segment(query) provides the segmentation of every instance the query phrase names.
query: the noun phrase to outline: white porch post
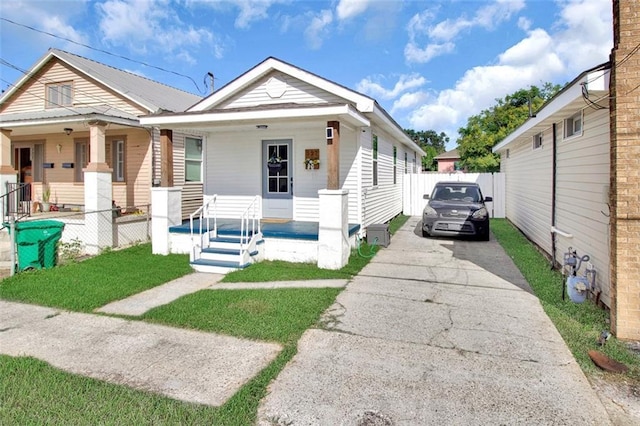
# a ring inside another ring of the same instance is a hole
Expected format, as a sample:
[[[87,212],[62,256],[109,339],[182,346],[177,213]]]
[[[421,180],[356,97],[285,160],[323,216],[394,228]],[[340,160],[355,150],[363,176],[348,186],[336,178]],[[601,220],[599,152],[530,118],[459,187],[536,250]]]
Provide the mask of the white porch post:
[[[335,190],[324,189],[319,191],[319,214],[318,259],[318,267],[328,269],[340,269],[348,263],[350,252],[350,248],[348,230],[348,190],[341,189]]]
[[[7,182],[12,183],[17,183],[17,172],[11,165],[11,130],[7,129],[1,129],[0,134],[1,143],[0,150],[0,194],[4,194],[6,192]]]
[[[90,161],[84,171],[85,224],[86,252],[90,254],[98,254],[101,249],[113,246],[113,218],[111,210],[112,204],[112,169],[106,164],[105,155],[106,150],[105,139],[106,123],[101,121],[90,121]]]
[[[182,187],[155,187],[151,188],[152,212],[152,253],[166,255],[171,252],[171,248],[169,230],[170,226],[180,225],[182,220],[181,205],[182,207],[181,199]]]

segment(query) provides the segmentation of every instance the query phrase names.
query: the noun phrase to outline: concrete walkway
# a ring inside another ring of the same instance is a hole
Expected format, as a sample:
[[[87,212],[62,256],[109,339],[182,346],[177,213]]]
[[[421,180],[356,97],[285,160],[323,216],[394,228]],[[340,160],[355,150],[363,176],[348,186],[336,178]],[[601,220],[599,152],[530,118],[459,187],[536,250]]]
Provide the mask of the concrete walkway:
[[[282,348],[279,344],[259,342],[202,332],[96,315],[70,312],[24,304],[0,301],[0,353],[13,356],[31,356],[45,361],[56,367],[69,372],[160,394],[180,400],[216,406],[221,405],[275,358]]]
[[[270,386],[268,394],[259,407],[259,424],[345,425],[542,424],[610,424],[607,412],[576,363],[562,339],[510,259],[495,241],[484,242],[425,239],[419,235],[419,218],[412,218],[393,238],[389,247],[380,251],[371,262],[347,287],[324,317],[325,329],[309,329],[299,342],[298,353]]]

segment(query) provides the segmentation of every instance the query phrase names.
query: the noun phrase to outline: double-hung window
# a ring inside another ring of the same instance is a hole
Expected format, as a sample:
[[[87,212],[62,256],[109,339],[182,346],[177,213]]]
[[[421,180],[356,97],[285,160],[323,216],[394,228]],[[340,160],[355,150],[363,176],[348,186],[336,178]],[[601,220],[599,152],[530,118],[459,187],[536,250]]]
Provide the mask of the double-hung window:
[[[397,184],[397,148],[395,145],[393,148],[393,183],[396,184]]]
[[[73,87],[72,82],[64,82],[60,83],[46,84],[46,108],[68,107],[73,105]]]
[[[189,137],[185,137],[185,182],[202,182],[202,148],[203,142],[202,138]]]

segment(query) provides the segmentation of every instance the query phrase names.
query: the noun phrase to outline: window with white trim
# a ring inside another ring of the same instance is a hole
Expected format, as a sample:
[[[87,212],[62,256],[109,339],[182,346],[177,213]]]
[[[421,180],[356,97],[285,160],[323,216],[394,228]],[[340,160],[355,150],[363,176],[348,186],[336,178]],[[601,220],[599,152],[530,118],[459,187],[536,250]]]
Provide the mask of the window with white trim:
[[[185,182],[202,182],[202,158],[203,142],[202,138],[190,137],[185,137]]]
[[[579,112],[568,118],[564,120],[564,138],[568,138],[582,135],[583,121],[582,111]]]
[[[539,133],[533,136],[533,148],[534,150],[542,147],[543,143],[543,133]]]
[[[373,135],[372,147],[373,151],[373,186],[377,186],[378,184],[378,139],[377,135]]]
[[[73,100],[73,87],[72,82],[65,82],[61,83],[54,83],[46,85],[46,108],[54,108],[61,107],[72,106]]]

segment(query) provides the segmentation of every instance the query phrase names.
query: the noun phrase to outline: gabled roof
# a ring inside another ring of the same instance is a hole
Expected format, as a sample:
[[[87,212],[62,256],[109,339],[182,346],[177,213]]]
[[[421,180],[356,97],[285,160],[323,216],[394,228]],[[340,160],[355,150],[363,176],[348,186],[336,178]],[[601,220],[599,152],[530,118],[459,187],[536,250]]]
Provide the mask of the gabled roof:
[[[174,111],[182,111],[199,101],[201,97],[143,77],[80,56],[56,49],[50,49],[26,74],[0,97],[0,104],[4,103],[10,97],[28,80],[51,60],[56,58],[75,69],[152,113],[163,110]]]
[[[391,116],[372,98],[273,57],[269,57],[260,63],[182,113],[161,113],[141,118],[142,125],[179,126],[204,126],[217,123],[227,123],[238,120],[308,117],[313,116],[341,116],[353,124],[359,126],[369,126],[374,123],[387,131],[403,144],[412,148],[422,155],[426,155],[422,149],[411,139]],[[274,71],[278,71],[322,90],[344,100],[342,104],[279,104],[259,105],[238,109],[218,108],[225,102],[245,89],[250,87],[266,76]]]
[[[608,96],[611,64],[607,62],[585,71],[568,84],[552,98],[544,104],[538,112],[491,149],[494,153],[504,150],[511,143],[522,137],[532,137],[548,128],[554,123],[561,122],[572,114],[587,108],[594,100],[590,98],[600,99]]]
[[[433,158],[435,159],[433,160],[455,159],[459,159],[461,157],[460,156],[456,147],[455,149],[448,151],[445,152]]]
[[[239,91],[249,86],[273,71],[279,71],[331,93],[347,100],[355,106],[359,112],[373,112],[375,100],[331,81],[273,57],[269,57],[224,86],[195,105],[188,109],[189,112],[202,111],[214,108],[222,102],[234,95]]]

